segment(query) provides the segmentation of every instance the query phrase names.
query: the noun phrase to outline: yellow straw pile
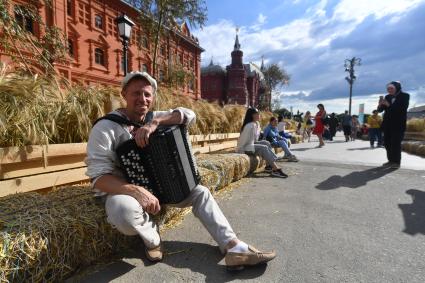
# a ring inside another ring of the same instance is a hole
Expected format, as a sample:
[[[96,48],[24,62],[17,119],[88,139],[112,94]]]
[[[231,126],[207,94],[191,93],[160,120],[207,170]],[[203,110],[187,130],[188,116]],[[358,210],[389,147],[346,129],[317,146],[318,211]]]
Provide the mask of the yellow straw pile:
[[[0,147],[20,146],[25,145],[86,142],[94,121],[108,112],[119,107],[124,107],[125,103],[121,97],[118,88],[95,86],[87,86],[71,85],[65,81],[61,81],[57,78],[48,78],[41,76],[30,76],[18,73],[9,72],[8,67],[0,62],[0,112],[5,114],[0,116]],[[198,115],[195,125],[189,129],[191,134],[203,134],[240,132],[241,125],[247,108],[240,105],[227,105],[223,107],[215,103],[211,103],[201,99],[195,100],[184,95],[180,95],[162,86],[158,91],[154,110],[167,110],[181,106],[192,109]],[[266,125],[272,113],[266,112],[261,114],[262,120],[262,127]]]
[[[94,260],[125,247],[134,238],[124,237],[111,228],[105,220],[105,213],[102,205],[96,202],[93,197],[93,193],[88,188],[80,187],[69,187],[43,195],[35,193],[30,193],[11,195],[0,199],[0,282],[27,282],[56,281],[68,275],[77,268],[88,264]]]
[[[402,144],[402,150],[403,150],[410,153],[425,157],[425,142],[423,141],[404,141]]]
[[[420,132],[425,131],[425,118],[413,118],[408,120],[406,126],[406,130],[409,132]]]

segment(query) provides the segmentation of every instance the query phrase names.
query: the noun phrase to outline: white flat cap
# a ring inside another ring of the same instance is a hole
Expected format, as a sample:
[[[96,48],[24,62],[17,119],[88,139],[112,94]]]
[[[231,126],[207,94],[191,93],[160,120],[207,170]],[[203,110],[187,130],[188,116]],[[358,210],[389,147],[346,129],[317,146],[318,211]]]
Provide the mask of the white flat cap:
[[[136,71],[135,71],[127,74],[124,78],[122,82],[122,88],[126,87],[127,84],[134,78],[139,77],[144,78],[149,82],[153,89],[153,95],[156,95],[157,88],[157,84],[156,80],[152,77],[146,72]]]

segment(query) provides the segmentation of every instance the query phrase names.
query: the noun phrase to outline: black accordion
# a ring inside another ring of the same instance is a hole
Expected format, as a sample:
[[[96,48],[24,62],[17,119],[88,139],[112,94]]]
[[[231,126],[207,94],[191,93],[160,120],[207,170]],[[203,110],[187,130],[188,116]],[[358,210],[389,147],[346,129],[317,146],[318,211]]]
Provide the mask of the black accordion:
[[[191,190],[199,184],[200,178],[195,159],[192,153],[191,146],[186,127],[182,125],[157,129],[149,138],[149,145],[141,149],[136,143],[134,139],[130,139],[122,144],[116,149],[116,153],[126,178],[128,182],[145,188],[158,198],[160,204],[169,204],[178,203],[187,198]]]

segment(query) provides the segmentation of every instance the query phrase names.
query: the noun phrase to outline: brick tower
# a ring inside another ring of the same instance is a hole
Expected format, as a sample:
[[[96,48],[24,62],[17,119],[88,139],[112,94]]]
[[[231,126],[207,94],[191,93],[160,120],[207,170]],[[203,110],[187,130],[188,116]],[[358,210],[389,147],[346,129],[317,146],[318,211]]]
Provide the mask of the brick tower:
[[[248,106],[248,92],[246,86],[246,76],[245,69],[243,63],[243,53],[240,49],[238,34],[236,34],[234,49],[231,53],[232,60],[231,65],[226,66],[227,74],[227,91],[226,95],[227,99],[227,103],[236,103],[242,105]]]

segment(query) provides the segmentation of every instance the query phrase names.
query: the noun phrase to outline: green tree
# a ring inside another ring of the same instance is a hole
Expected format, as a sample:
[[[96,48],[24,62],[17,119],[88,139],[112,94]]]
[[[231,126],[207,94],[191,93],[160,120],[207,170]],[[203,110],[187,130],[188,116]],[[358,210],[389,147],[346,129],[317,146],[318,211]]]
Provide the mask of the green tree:
[[[266,86],[266,94],[268,94],[270,98],[263,101],[263,106],[268,107],[270,111],[272,108],[273,93],[277,90],[276,89],[284,85],[288,85],[290,80],[290,76],[286,71],[284,68],[279,67],[279,65],[274,63],[272,64],[267,66],[263,72],[265,80]]]
[[[288,109],[284,108],[280,108],[275,110],[274,109],[273,113],[278,116],[282,116],[286,118],[290,118],[291,114],[291,113]]]
[[[274,97],[271,102],[270,110],[273,111],[277,110],[281,108],[281,104],[280,97]]]
[[[187,70],[179,63],[171,63],[168,71],[167,82],[170,86],[179,87],[183,87],[189,83],[194,81],[195,77],[194,77],[193,73]]]
[[[39,1],[35,0],[28,1],[23,5],[12,5],[11,1],[5,0],[0,0],[0,45],[5,53],[11,57],[13,61],[18,63],[24,71],[33,74],[33,66],[36,66],[47,74],[56,73],[53,63],[67,60],[67,51],[66,38],[62,31],[56,27],[46,25],[40,16],[38,10]],[[46,0],[42,1],[49,10],[52,6],[51,0]],[[33,34],[36,24],[41,34]]]
[[[124,0],[140,11],[139,23],[145,31],[149,31],[154,43],[153,58],[153,68],[152,73],[155,74],[157,67],[157,57],[159,45],[161,41],[161,36],[166,35],[170,32],[172,32],[177,22],[188,22],[191,27],[200,27],[202,28],[207,19],[207,10],[205,0]]]

